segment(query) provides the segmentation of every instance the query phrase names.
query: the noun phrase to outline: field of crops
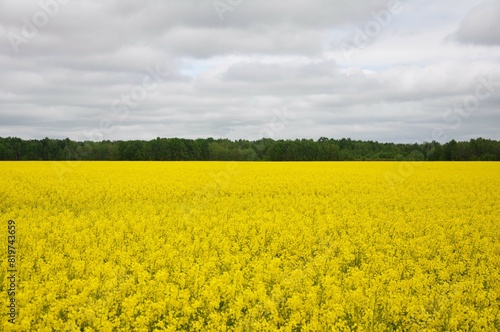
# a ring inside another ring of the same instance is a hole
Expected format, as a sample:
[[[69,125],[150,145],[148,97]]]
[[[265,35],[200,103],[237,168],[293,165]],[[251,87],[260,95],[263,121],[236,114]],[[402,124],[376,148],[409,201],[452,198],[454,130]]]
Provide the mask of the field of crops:
[[[308,331],[500,331],[500,163],[427,163],[402,165],[398,163],[339,163],[93,162],[71,164],[44,162],[0,162],[0,219],[2,223],[1,282],[0,299],[3,331]],[[14,325],[8,321],[9,294],[8,223],[12,218],[16,226],[16,295],[17,314]]]

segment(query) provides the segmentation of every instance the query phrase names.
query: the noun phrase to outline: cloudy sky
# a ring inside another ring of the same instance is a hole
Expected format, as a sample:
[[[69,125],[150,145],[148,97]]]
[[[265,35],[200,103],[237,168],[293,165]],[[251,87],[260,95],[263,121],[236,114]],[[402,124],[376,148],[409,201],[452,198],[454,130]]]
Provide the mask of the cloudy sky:
[[[32,0],[0,0],[0,135],[26,138],[70,138],[76,140],[152,139],[158,137],[210,137],[234,139],[348,137],[355,139],[402,142],[465,140],[477,137],[500,139],[500,1],[464,0],[286,0]]]

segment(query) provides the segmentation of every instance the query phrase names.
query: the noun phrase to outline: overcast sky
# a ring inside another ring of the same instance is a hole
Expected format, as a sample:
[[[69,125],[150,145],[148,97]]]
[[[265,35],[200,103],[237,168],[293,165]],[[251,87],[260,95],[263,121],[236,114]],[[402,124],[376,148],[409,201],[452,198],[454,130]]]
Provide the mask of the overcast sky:
[[[478,137],[500,139],[500,1],[462,0],[371,0],[282,0],[32,0],[0,0],[0,135],[26,138],[70,138],[76,140],[152,139],[158,137],[257,139],[264,137],[282,139],[327,137],[402,142],[465,140]]]

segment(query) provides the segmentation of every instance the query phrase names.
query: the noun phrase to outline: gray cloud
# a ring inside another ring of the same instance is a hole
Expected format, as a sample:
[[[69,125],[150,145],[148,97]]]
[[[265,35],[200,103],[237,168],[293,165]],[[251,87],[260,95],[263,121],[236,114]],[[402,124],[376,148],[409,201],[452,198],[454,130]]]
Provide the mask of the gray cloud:
[[[459,28],[453,36],[454,38],[463,43],[491,45],[500,45],[500,2],[496,1],[489,1],[474,8],[465,18],[461,23]]]
[[[498,139],[500,90],[500,51],[495,48],[441,42],[445,36],[459,27],[455,37],[463,43],[496,44],[492,25],[500,20],[478,19],[491,4],[481,5],[480,0],[398,2],[405,9],[389,19],[375,36],[363,48],[354,48],[350,62],[338,47],[340,41],[347,40],[366,27],[377,23],[376,16],[384,13],[390,5],[389,1],[297,1],[277,2],[243,0],[220,18],[212,1],[89,1],[71,0],[59,6],[57,12],[32,36],[23,36],[23,26],[43,10],[39,3],[27,1],[0,1],[0,136],[17,136],[26,138],[119,139],[151,139],[157,137],[219,137],[256,139],[263,135],[271,135],[275,138],[318,138],[322,136],[404,142],[432,140],[435,128],[444,128],[448,139],[467,139],[478,136]],[[474,97],[479,85],[489,74],[492,78],[490,90],[479,91],[488,94],[470,113],[455,107]],[[16,54],[11,44],[12,36],[23,37]],[[43,4],[58,4],[60,0],[43,0]]]

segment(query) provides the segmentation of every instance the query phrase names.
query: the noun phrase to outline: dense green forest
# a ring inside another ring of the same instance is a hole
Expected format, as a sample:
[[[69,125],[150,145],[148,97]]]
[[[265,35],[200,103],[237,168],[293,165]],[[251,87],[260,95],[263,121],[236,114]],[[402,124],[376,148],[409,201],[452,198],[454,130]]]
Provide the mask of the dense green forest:
[[[150,160],[154,161],[205,160],[307,161],[321,161],[402,160],[457,161],[472,161],[477,160],[500,161],[500,141],[479,138],[463,142],[451,141],[447,143],[427,142],[420,144],[406,144],[384,143],[346,139],[331,139],[323,137],[316,141],[311,139],[283,140],[261,139],[256,141],[219,139],[208,138],[204,139],[158,138],[148,141],[135,140],[125,141],[78,142],[67,139],[24,140],[19,138],[0,138],[0,160]]]

